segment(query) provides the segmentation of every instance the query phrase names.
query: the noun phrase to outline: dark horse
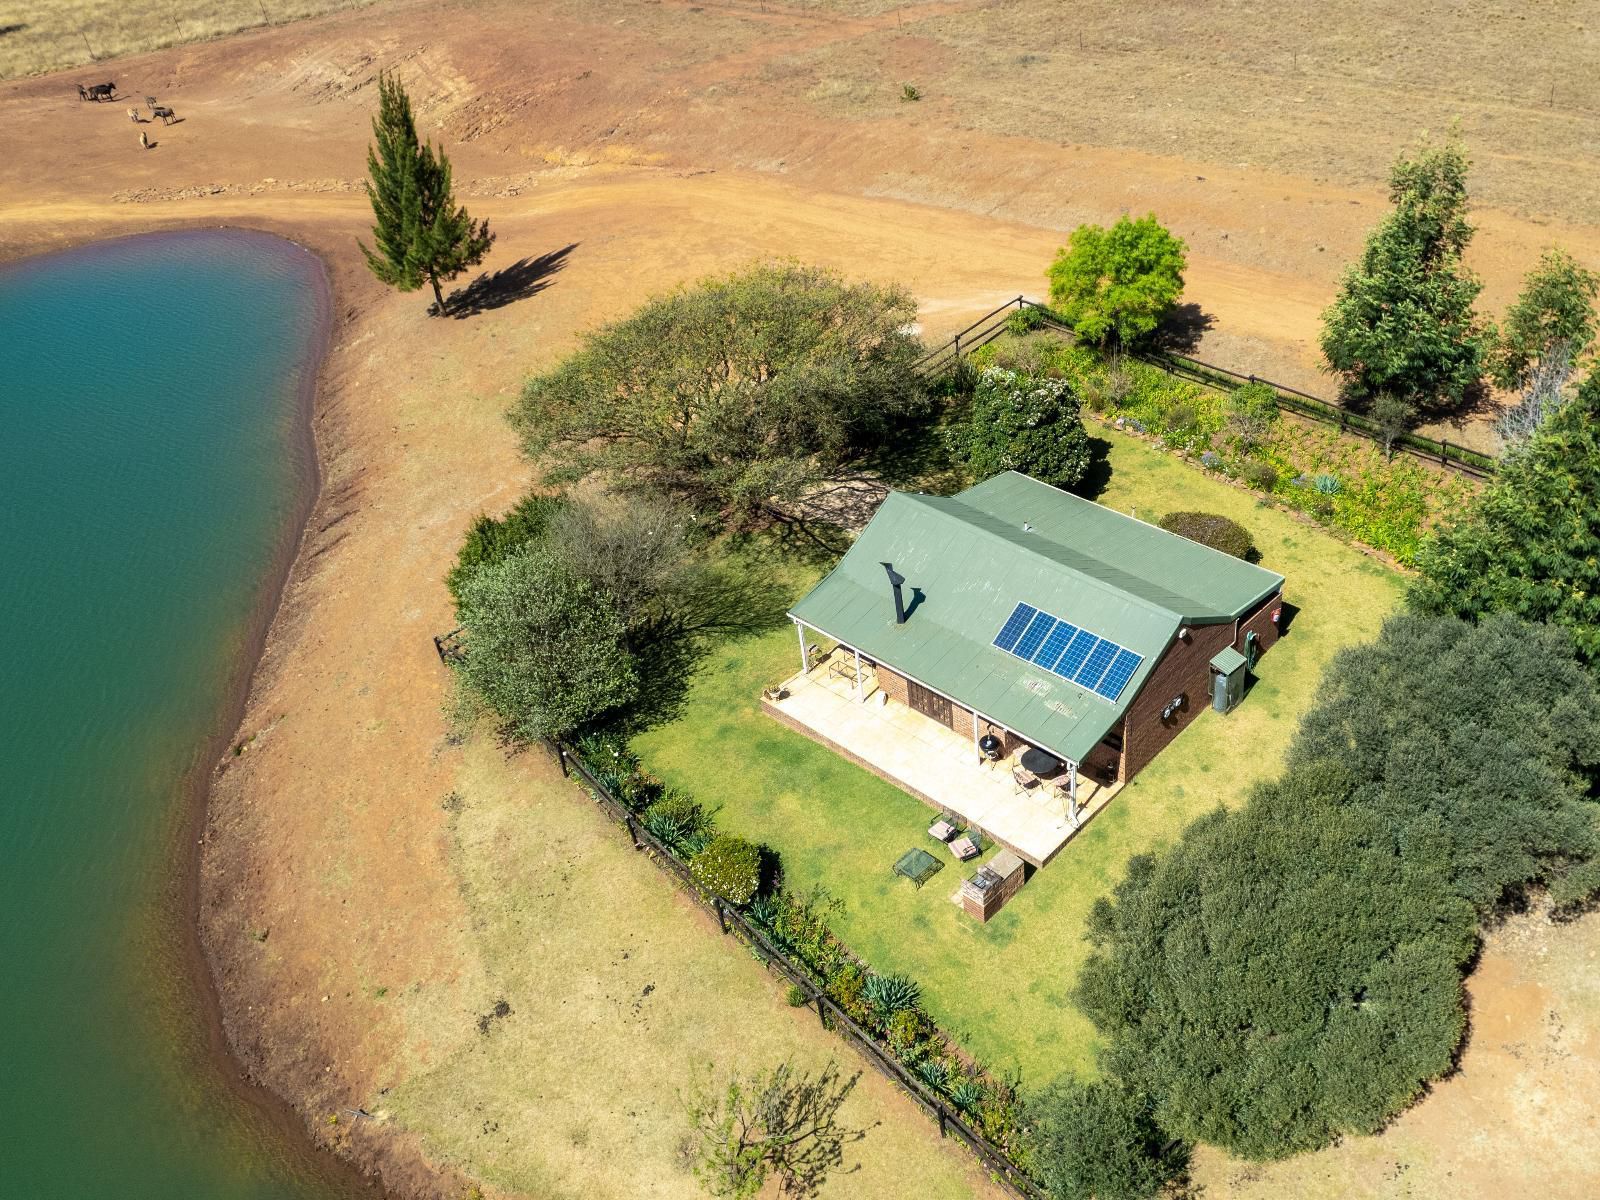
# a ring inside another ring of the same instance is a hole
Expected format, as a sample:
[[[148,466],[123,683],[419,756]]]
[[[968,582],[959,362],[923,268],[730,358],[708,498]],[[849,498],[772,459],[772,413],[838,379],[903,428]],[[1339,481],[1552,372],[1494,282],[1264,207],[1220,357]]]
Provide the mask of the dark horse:
[[[107,82],[86,87],[81,84],[77,84],[80,100],[109,101],[115,99],[116,86],[114,82]]]
[[[157,105],[151,107],[152,119],[157,118],[163,119],[163,125],[170,125],[175,116],[174,110],[166,106]]]

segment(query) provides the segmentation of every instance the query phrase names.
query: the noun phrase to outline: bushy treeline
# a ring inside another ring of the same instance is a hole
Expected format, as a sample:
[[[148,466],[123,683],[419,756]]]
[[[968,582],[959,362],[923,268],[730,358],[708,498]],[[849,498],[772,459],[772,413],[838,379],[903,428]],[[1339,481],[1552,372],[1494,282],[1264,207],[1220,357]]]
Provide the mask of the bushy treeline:
[[[702,636],[719,627],[740,627],[763,619],[762,578],[753,571],[734,578],[702,552],[705,538],[695,515],[678,501],[655,493],[634,491],[624,496],[597,494],[581,498],[529,495],[502,518],[479,517],[471,527],[447,579],[465,635],[460,677],[468,699],[488,709],[505,735],[519,741],[566,735],[662,699],[662,689],[681,684],[684,662]]]
[[[1240,810],[1215,812],[1192,825],[1168,853],[1132,859],[1125,880],[1094,908],[1088,933],[1095,948],[1080,977],[1075,998],[1106,1039],[1100,1099],[1120,1105],[1125,1133],[1099,1166],[1143,1187],[1153,1179],[1151,1154],[1172,1139],[1210,1142],[1247,1158],[1275,1158],[1379,1128],[1450,1066],[1465,1028],[1461,973],[1475,951],[1478,922],[1532,885],[1547,886],[1558,901],[1574,903],[1600,890],[1600,837],[1590,775],[1600,758],[1600,690],[1561,630],[1499,615],[1478,623],[1405,613],[1388,622],[1374,643],[1345,650],[1329,664],[1319,703],[1304,717],[1282,776],[1257,787]],[[1092,1120],[1078,1093],[1066,1086],[1044,1100],[1045,1145],[1079,1157]],[[1073,1185],[1056,1191],[1062,1197],[1152,1194]],[[1065,1178],[1086,1178],[1090,1164],[1079,1163]]]

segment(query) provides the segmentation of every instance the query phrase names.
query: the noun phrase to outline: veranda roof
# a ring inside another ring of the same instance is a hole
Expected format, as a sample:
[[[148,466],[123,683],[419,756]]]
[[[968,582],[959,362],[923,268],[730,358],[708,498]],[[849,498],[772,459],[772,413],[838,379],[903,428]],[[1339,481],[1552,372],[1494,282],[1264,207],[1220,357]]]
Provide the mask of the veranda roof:
[[[1118,721],[1182,626],[1233,621],[1283,585],[1281,576],[1011,471],[950,498],[892,492],[837,567],[791,610],[790,615],[1071,761],[1081,761]],[[1107,699],[992,644],[1018,603],[1029,605],[1133,651],[1142,659],[1115,700]],[[898,626],[884,562],[903,575],[907,620]]]

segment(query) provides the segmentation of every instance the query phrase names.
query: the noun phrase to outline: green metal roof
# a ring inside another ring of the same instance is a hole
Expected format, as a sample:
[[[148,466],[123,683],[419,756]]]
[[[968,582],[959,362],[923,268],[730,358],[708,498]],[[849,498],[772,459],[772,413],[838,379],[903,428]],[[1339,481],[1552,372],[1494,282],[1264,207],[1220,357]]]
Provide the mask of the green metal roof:
[[[837,567],[791,610],[791,615],[1062,756],[1080,762],[1118,720],[1182,625],[1231,621],[1281,586],[1282,577],[1013,472],[1003,474],[951,498],[892,492]],[[998,649],[991,642],[1018,602],[1027,603],[1137,652],[1143,659],[1116,704]],[[904,577],[908,619],[896,626],[885,561]]]
[[[1210,666],[1225,675],[1230,675],[1240,668],[1247,666],[1247,660],[1243,654],[1232,646],[1227,646],[1210,660]]]

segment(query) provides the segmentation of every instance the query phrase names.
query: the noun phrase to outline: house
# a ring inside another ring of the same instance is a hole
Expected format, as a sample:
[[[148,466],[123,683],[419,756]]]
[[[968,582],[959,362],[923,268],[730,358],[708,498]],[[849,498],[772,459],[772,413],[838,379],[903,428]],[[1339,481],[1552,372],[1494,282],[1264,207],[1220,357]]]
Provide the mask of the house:
[[[1059,849],[1082,822],[1082,787],[1104,792],[1134,778],[1207,704],[1226,710],[1241,697],[1246,672],[1280,635],[1283,576],[1010,471],[948,498],[892,491],[838,566],[788,613],[799,631],[802,672],[792,683],[823,678],[813,647],[831,641],[826,670],[836,692],[888,719],[908,711],[961,737],[963,762],[1017,786],[1011,802],[967,800],[951,769],[918,767],[935,750],[900,758],[882,736],[858,746],[803,715],[803,705],[769,704],[774,714],[840,749],[938,807],[963,815],[1038,867]],[[1055,780],[1061,803],[1045,833],[1034,829],[1051,788],[1041,782],[1029,797],[1028,774],[1002,769],[1013,754],[1029,752],[1034,776]],[[984,817],[962,805],[989,805]]]

